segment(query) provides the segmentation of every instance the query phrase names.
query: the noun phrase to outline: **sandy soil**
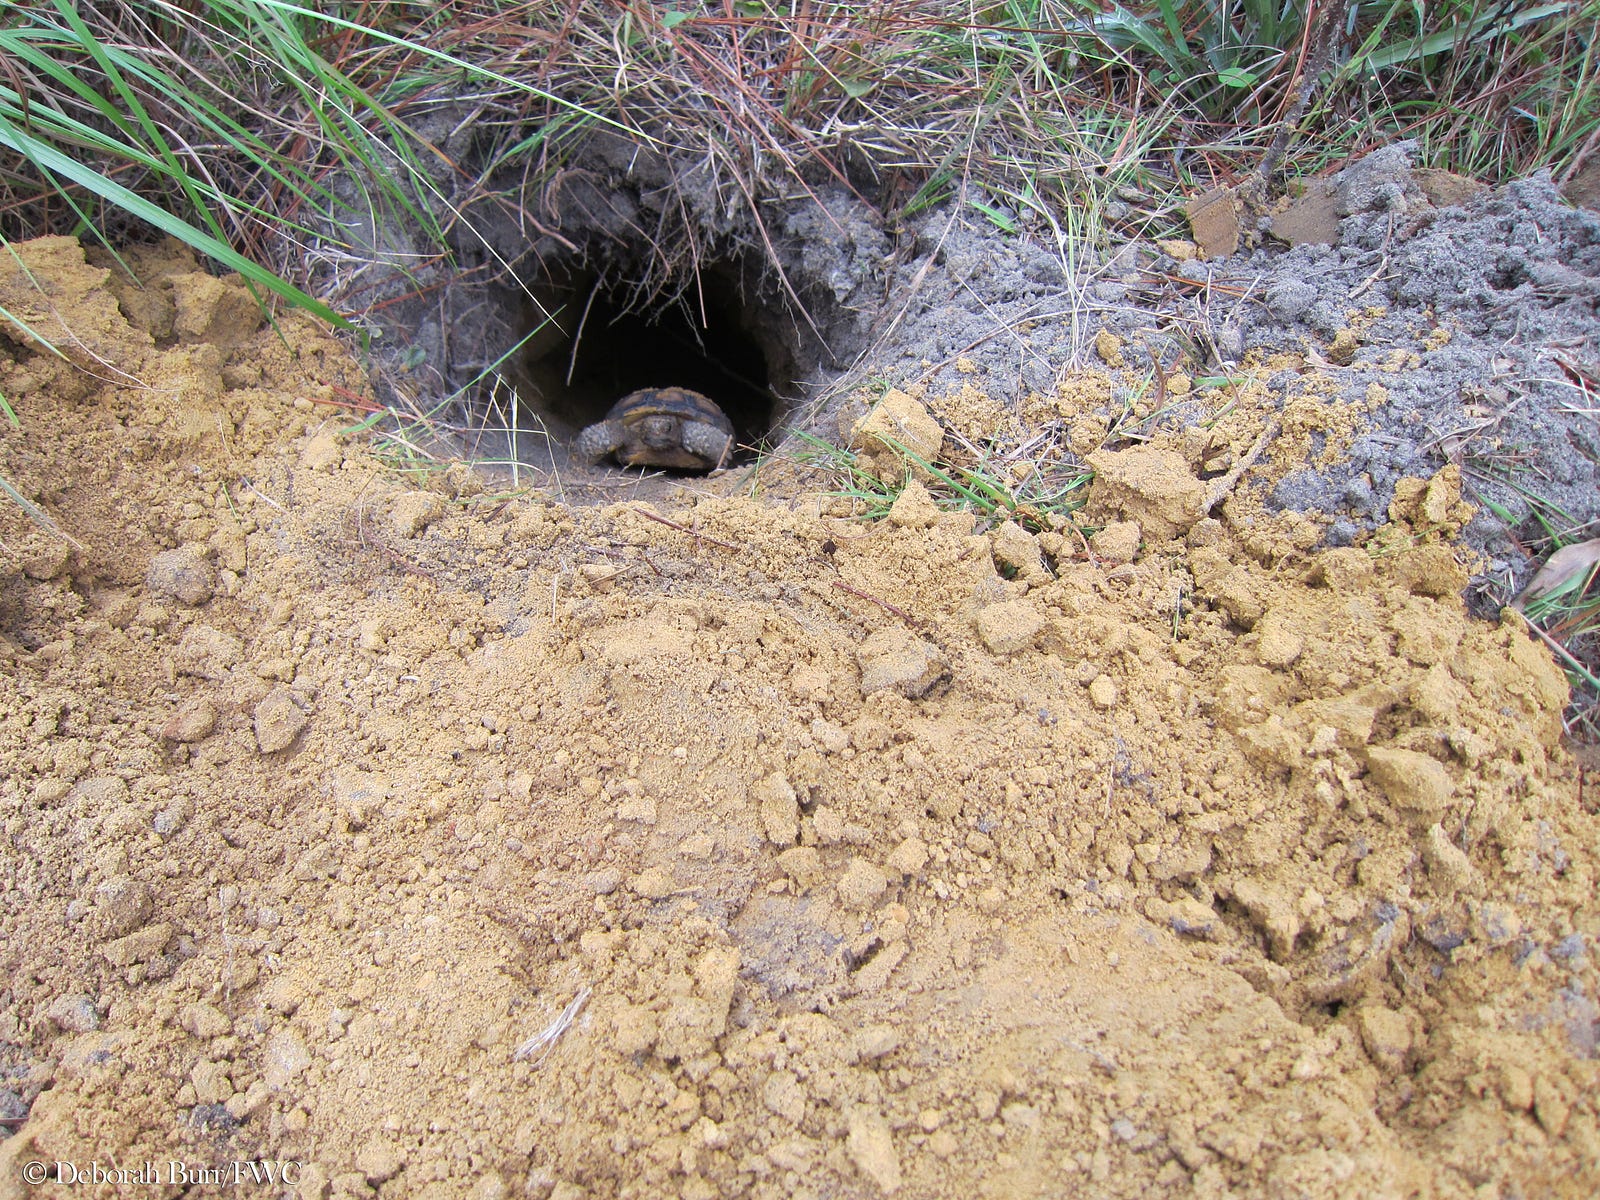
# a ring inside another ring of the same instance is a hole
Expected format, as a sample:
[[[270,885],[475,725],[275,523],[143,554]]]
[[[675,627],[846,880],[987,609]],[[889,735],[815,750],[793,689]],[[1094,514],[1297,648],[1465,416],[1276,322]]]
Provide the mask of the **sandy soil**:
[[[363,386],[341,346],[294,315],[260,329],[244,291],[175,260],[159,285],[134,290],[56,239],[0,263],[0,306],[75,360],[52,359],[14,326],[0,341],[0,384],[24,423],[0,433],[0,472],[55,520],[71,544],[0,505],[0,814],[5,822],[0,920],[0,1195],[239,1194],[221,1182],[169,1183],[247,1159],[285,1165],[299,1197],[1574,1196],[1600,1191],[1595,804],[1558,737],[1564,681],[1517,621],[1471,621],[1459,600],[1468,565],[1449,539],[1467,517],[1453,472],[1401,483],[1387,528],[1368,545],[1316,552],[1317,523],[1206,492],[1195,446],[1160,443],[1097,456],[1093,542],[940,512],[913,487],[886,521],[868,525],[779,465],[760,476],[764,499],[706,493],[587,509],[489,494],[464,470],[410,484],[340,434],[332,386]],[[1259,469],[1281,478],[1344,424],[1310,377]],[[160,1184],[25,1186],[33,1161],[157,1168]],[[1261,426],[1245,403],[1222,429],[1239,455]],[[928,395],[928,408],[971,417],[978,402]]]

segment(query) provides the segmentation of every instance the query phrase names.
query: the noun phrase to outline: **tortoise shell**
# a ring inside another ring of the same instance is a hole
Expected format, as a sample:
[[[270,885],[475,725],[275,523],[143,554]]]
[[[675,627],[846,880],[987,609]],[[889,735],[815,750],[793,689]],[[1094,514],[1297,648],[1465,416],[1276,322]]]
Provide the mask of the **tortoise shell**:
[[[644,388],[624,396],[613,405],[604,419],[581,430],[574,447],[579,458],[593,465],[609,455],[624,466],[648,466],[689,471],[709,471],[723,465],[732,447],[734,432],[731,422],[717,404],[699,392],[679,387]]]

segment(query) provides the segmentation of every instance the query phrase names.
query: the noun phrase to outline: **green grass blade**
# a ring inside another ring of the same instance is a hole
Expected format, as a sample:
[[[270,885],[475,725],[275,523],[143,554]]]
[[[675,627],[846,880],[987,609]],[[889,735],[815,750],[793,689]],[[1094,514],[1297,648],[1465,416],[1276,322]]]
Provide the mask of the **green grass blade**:
[[[0,143],[31,161],[40,171],[71,180],[98,197],[180,240],[291,303],[340,328],[351,328],[349,323],[330,308],[236,251],[224,242],[103,175],[16,128],[10,121],[0,116]]]
[[[31,519],[48,532],[75,547],[81,549],[81,544],[64,532],[47,514],[12,485],[4,476],[0,474],[0,490],[6,493],[23,511]]]

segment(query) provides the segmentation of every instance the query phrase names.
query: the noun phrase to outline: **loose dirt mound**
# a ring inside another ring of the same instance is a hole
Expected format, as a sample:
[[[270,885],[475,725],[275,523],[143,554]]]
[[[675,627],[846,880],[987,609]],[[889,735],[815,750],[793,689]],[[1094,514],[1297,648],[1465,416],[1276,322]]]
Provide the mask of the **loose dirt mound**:
[[[1303,520],[1210,501],[1179,445],[1102,455],[1095,512],[1142,521],[1148,546],[1114,523],[1088,556],[1071,531],[981,530],[912,487],[879,525],[848,521],[840,502],[804,496],[785,507],[726,497],[587,510],[482,495],[462,471],[413,489],[338,434],[329,385],[361,386],[339,346],[294,316],[261,330],[237,288],[186,268],[136,292],[59,239],[18,247],[44,294],[6,264],[0,306],[74,355],[82,370],[14,340],[0,382],[25,419],[0,442],[0,473],[50,513],[78,548],[0,509],[0,810],[4,816],[4,1118],[0,1195],[16,1193],[27,1161],[197,1169],[245,1159],[291,1162],[299,1196],[1141,1196],[1592,1195],[1600,1187],[1594,889],[1599,831],[1558,737],[1563,681],[1518,624],[1470,621],[1458,598],[1467,574],[1441,536],[1464,518],[1454,475],[1403,482],[1382,543],[1310,553]],[[1266,464],[1280,478],[1298,452],[1287,438]]]

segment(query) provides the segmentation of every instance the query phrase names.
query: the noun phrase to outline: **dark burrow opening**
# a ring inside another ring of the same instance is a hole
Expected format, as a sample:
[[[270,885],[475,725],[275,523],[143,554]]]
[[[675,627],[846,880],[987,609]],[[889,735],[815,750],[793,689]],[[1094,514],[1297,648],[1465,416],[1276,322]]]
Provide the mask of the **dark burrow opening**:
[[[813,434],[837,425],[836,402],[855,378],[883,297],[893,246],[876,211],[844,188],[827,188],[741,204],[729,200],[702,163],[645,152],[632,141],[596,137],[541,189],[508,177],[452,231],[459,240],[442,289],[418,288],[416,278],[396,271],[383,285],[402,293],[373,310],[377,334],[390,349],[377,383],[387,402],[447,434],[439,448],[519,487],[526,481],[578,502],[605,501],[626,487],[634,496],[672,495],[680,486],[700,487],[704,473],[644,464],[693,461],[717,441],[718,415],[687,396],[665,397],[625,430],[635,440],[597,462],[574,446],[583,430],[603,420],[618,400],[638,390],[675,388],[702,394],[729,419],[734,437],[723,467],[750,467],[797,431]],[[669,455],[672,417],[685,421],[681,453]],[[662,441],[655,456],[636,453],[647,432]],[[735,488],[742,472],[718,472]]]
[[[525,281],[520,303],[523,342],[506,366],[517,395],[515,458],[536,464],[545,454],[564,461],[579,430],[602,419],[617,399],[642,388],[681,387],[704,393],[724,411],[736,430],[732,464],[749,461],[781,431],[803,369],[796,355],[798,338],[786,306],[767,294],[739,259],[701,264],[690,278],[672,280],[654,295],[641,295],[621,271],[562,267]],[[595,470],[615,469],[608,459]]]

